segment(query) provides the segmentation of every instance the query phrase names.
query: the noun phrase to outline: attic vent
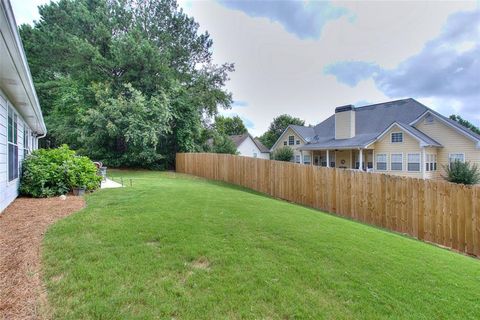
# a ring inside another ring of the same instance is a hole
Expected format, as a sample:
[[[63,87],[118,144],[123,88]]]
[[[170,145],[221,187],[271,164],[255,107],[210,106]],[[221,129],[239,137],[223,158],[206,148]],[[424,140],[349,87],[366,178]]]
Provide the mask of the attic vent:
[[[429,114],[425,117],[424,123],[425,121],[425,124],[433,124],[434,120],[434,119],[433,115]]]

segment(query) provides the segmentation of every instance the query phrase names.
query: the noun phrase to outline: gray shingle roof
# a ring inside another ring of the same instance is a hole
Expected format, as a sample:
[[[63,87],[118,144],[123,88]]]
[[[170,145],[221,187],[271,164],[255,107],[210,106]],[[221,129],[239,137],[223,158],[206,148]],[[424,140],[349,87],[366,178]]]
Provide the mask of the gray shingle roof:
[[[349,148],[364,147],[372,142],[394,123],[398,123],[408,132],[419,139],[427,145],[436,146],[441,146],[441,144],[409,124],[413,122],[428,111],[433,113],[462,131],[479,140],[480,136],[450,119],[432,110],[415,100],[408,97],[407,99],[398,100],[355,108],[356,134],[353,138],[347,139],[335,139],[335,115],[331,116],[314,127],[290,126],[308,142],[302,149],[307,150],[330,148],[345,149]]]
[[[267,147],[262,144],[257,138],[254,138],[253,140],[256,145],[260,151],[260,152],[265,153],[269,153],[270,151]]]

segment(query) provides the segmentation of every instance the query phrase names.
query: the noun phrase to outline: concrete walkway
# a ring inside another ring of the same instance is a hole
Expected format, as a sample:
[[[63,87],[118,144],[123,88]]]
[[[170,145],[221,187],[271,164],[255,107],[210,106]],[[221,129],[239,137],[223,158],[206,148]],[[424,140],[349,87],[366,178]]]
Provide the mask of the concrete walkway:
[[[101,182],[101,189],[112,188],[118,188],[123,187],[122,185],[114,181],[107,178],[106,180]]]

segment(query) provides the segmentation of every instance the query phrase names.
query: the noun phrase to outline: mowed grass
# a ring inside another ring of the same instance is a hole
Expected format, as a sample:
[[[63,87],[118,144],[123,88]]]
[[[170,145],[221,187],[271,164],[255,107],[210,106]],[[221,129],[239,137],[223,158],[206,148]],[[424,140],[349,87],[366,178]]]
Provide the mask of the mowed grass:
[[[271,198],[233,186],[172,173],[116,171],[112,175],[124,178],[126,185],[132,178],[133,186],[120,189],[101,190],[87,197],[88,208],[53,225],[46,235],[43,248],[44,276],[47,285],[48,297],[54,317],[60,319],[385,319],[480,319],[480,264],[478,260],[379,229]]]

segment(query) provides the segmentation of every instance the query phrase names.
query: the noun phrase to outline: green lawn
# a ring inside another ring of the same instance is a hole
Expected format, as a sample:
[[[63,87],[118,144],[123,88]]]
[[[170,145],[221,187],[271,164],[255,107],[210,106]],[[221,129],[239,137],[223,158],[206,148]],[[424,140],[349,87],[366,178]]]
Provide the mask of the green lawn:
[[[480,261],[395,234],[299,206],[276,200],[238,187],[171,173],[117,171],[112,174],[133,181],[132,187],[99,191],[87,197],[88,208],[53,225],[46,235],[43,254],[45,279],[54,316],[59,319],[369,319],[385,318],[396,319],[480,319]]]

